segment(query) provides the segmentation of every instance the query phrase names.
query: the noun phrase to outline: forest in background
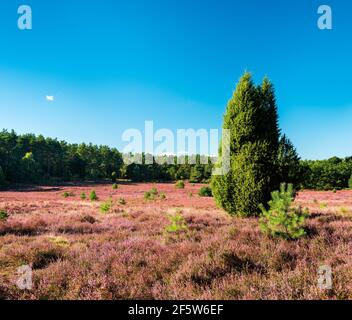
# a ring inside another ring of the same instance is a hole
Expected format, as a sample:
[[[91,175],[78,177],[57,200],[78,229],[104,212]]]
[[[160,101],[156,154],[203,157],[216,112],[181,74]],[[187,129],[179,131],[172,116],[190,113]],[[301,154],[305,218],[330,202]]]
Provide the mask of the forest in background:
[[[186,164],[178,164],[177,157],[174,157],[174,164],[159,164],[155,161],[151,164],[135,164],[125,165],[123,161],[123,155],[115,148],[90,144],[70,144],[64,141],[31,134],[18,135],[13,131],[2,130],[0,134],[0,188],[8,188],[16,184],[51,184],[67,182],[102,181],[102,180],[113,181],[117,179],[126,179],[141,182],[173,181],[178,180],[190,180],[190,182],[209,182],[213,166],[210,157],[207,165],[200,164],[200,154],[196,158],[196,164],[189,164],[186,156]],[[336,157],[326,160],[300,160],[295,154],[293,159],[285,154],[281,166],[284,170],[289,171],[288,175],[292,181],[285,181],[295,183],[298,188],[303,189],[328,190],[352,188],[352,157],[340,158]],[[287,149],[282,152],[287,153]]]

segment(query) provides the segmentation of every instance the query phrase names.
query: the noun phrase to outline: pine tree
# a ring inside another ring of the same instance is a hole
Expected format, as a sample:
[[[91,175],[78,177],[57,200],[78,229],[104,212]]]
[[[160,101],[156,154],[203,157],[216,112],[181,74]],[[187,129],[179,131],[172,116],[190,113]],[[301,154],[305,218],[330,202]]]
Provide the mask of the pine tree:
[[[191,170],[189,182],[194,183],[199,183],[203,181],[204,179],[204,166],[200,165],[194,165]]]
[[[228,104],[224,117],[223,129],[228,129],[230,133],[230,161],[231,169],[228,174],[220,176],[213,176],[212,183],[213,194],[218,205],[223,208],[231,215],[247,216],[258,215],[259,211],[259,204],[268,202],[271,191],[277,189],[278,185],[276,162],[279,135],[277,111],[273,87],[266,78],[261,87],[254,86],[250,73],[245,73],[240,80],[233,95]],[[222,151],[220,147],[218,165],[222,164]]]
[[[279,144],[277,162],[277,167],[278,165],[280,183],[284,182],[293,184],[296,189],[302,181],[303,177],[303,169],[300,163],[300,158],[298,155],[296,150],[290,140],[284,134],[280,140]]]
[[[280,191],[276,191],[272,192],[272,200],[269,201],[269,211],[262,207],[262,214],[259,222],[260,228],[262,231],[274,237],[281,237],[287,239],[298,239],[306,234],[304,226],[308,213],[301,210],[303,209],[293,207],[293,203],[295,195],[292,183],[286,186],[285,182],[280,186]]]
[[[5,184],[5,176],[3,172],[1,165],[0,168],[0,188],[2,188]]]

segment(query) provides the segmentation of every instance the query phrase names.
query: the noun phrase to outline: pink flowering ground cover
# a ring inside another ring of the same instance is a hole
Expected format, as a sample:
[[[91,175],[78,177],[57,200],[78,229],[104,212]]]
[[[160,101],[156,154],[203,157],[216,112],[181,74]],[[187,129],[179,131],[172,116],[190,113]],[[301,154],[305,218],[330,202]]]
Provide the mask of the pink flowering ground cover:
[[[121,183],[116,191],[109,185],[86,185],[62,187],[46,187],[4,192],[0,192],[0,208],[9,214],[7,221],[0,221],[0,299],[352,299],[352,191],[322,192],[305,191],[298,194],[297,205],[310,208],[310,216],[307,222],[307,236],[297,241],[289,241],[268,238],[259,231],[257,218],[244,219],[232,218],[216,207],[212,198],[204,198],[197,196],[201,185],[186,184],[186,189],[176,189],[173,184],[135,184]],[[31,290],[21,290],[15,285],[18,278],[17,269],[23,265],[30,265],[33,270],[33,286]],[[331,290],[323,290],[318,287],[317,269],[323,265],[331,266],[333,274],[333,285]],[[187,228],[177,233],[166,232],[166,228],[170,223],[169,215],[181,215]],[[153,200],[144,200],[144,193],[155,187],[161,193],[165,194],[166,198],[157,197]],[[101,205],[111,199],[109,210],[105,213],[100,209]],[[92,190],[96,191],[98,201],[89,201],[89,195]],[[87,199],[81,199],[81,193],[86,193]],[[70,196],[64,197],[66,191]]]

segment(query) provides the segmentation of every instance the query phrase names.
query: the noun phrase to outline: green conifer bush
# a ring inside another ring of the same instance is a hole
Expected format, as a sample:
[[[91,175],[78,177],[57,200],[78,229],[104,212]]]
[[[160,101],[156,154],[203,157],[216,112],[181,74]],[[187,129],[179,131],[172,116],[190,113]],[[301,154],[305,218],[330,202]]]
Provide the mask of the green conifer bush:
[[[276,191],[272,192],[272,199],[269,203],[269,209],[267,210],[261,205],[262,213],[259,221],[260,229],[265,233],[273,237],[281,237],[290,240],[297,239],[307,234],[305,233],[304,225],[308,214],[307,212],[303,212],[301,208],[297,208],[293,206],[294,197],[293,184],[286,185],[285,183],[281,184],[280,191]]]

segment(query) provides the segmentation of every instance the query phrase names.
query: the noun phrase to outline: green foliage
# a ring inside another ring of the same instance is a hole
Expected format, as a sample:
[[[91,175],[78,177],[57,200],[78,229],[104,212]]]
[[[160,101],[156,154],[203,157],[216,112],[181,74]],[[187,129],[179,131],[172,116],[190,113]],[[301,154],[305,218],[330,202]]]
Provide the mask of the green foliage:
[[[351,190],[352,189],[352,174],[348,182],[348,186]]]
[[[0,210],[0,221],[4,221],[4,222],[9,218],[9,214],[5,211],[4,210]]]
[[[188,231],[188,227],[186,222],[184,218],[181,213],[177,212],[177,213],[168,216],[170,224],[165,227],[165,232],[170,233],[177,234],[182,232],[186,232]]]
[[[157,189],[155,187],[151,189],[151,190],[144,193],[144,199],[147,200],[158,200],[156,199],[165,200],[166,198],[166,197],[165,193],[159,193]]]
[[[149,191],[148,191],[144,193],[144,199],[147,200],[154,200],[155,198],[153,194]]]
[[[39,171],[39,165],[37,161],[36,161],[32,152],[26,152],[24,156],[22,158],[20,163],[20,167],[22,171],[23,179],[26,182],[36,182],[38,181]]]
[[[290,140],[284,135],[280,139],[278,151],[277,164],[279,175],[279,181],[280,183],[284,182],[293,184],[294,188],[300,186],[303,181],[304,171],[304,167],[301,166],[300,159],[298,155],[296,150]]]
[[[113,202],[111,198],[110,199],[104,202],[100,205],[100,211],[103,213],[108,213],[111,209],[113,205]]]
[[[339,190],[344,189],[349,187],[349,181],[351,177],[352,169],[352,158],[347,158],[343,159],[335,157],[327,160],[303,161],[301,162],[301,166],[305,168],[305,174],[302,186],[304,189],[325,190]]]
[[[87,198],[85,193],[82,193],[81,195],[81,199],[84,200]]]
[[[54,180],[75,180],[110,179],[112,172],[119,172],[122,165],[122,156],[116,149],[103,146],[97,146],[90,144],[69,144],[63,141],[30,134],[18,135],[13,131],[9,132],[4,130],[0,132],[0,165],[8,183],[45,183]]]
[[[202,187],[199,192],[199,196],[204,197],[212,197],[212,189],[209,187]]]
[[[5,186],[5,176],[1,166],[0,167],[0,189]]]
[[[98,197],[95,190],[93,190],[92,192],[91,190],[90,196],[90,200],[93,201],[97,201],[98,199]]]
[[[114,183],[116,184],[113,184],[112,188],[113,190],[117,190],[119,188],[118,184]]]
[[[142,154],[143,164],[123,164],[122,155],[117,149],[104,146],[98,146],[91,144],[70,144],[66,142],[31,134],[18,135],[13,131],[9,132],[4,130],[0,132],[0,165],[7,183],[53,183],[64,181],[105,180],[110,179],[114,184],[119,177],[136,181],[173,181],[190,179],[192,168],[197,167],[193,172],[196,176],[196,180],[205,181],[210,179],[213,166],[208,156],[208,164],[190,164],[188,155],[181,163],[181,157],[171,156],[165,158],[166,164],[159,164],[154,160],[154,164],[145,164],[146,155]],[[0,187],[3,187],[3,182],[0,176]]]
[[[185,184],[183,180],[180,180],[176,182],[175,187],[178,189],[184,189],[185,188]]]
[[[276,237],[281,237],[290,240],[297,239],[305,235],[306,233],[304,229],[305,221],[307,217],[307,213],[302,211],[302,209],[293,207],[294,196],[293,185],[289,184],[286,189],[286,184],[282,184],[279,191],[272,192],[272,199],[269,203],[269,210],[266,210],[262,205],[262,214],[259,221],[260,229],[271,236]]]
[[[63,195],[64,198],[72,197],[76,196],[71,192],[64,192]]]
[[[270,193],[278,187],[278,180],[277,157],[279,138],[278,118],[274,90],[269,80],[265,79],[261,87],[256,87],[253,83],[250,73],[246,73],[240,80],[232,97],[228,104],[224,117],[223,129],[229,130],[231,135],[230,146],[231,153],[230,158],[230,172],[221,176],[213,176],[211,186],[216,203],[230,214],[247,217],[259,214],[259,203],[266,203],[270,198]],[[218,166],[222,166],[222,148],[220,148]]]
[[[192,167],[190,176],[189,181],[191,183],[199,183],[203,181],[204,179],[204,166],[202,165],[194,165],[196,166]]]

